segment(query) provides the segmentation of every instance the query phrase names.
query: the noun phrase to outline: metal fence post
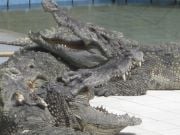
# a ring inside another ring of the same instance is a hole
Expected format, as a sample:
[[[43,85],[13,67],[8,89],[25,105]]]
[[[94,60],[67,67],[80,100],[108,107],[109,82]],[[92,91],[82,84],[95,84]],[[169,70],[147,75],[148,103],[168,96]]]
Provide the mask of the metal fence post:
[[[175,0],[174,3],[177,4],[177,0]]]
[[[125,4],[129,3],[128,2],[128,0],[125,0]]]
[[[72,6],[74,6],[74,0],[72,0]]]
[[[9,8],[9,0],[7,0],[7,11]]]
[[[29,0],[29,8],[31,8],[31,0]]]
[[[112,3],[115,4],[116,0],[112,0]]]

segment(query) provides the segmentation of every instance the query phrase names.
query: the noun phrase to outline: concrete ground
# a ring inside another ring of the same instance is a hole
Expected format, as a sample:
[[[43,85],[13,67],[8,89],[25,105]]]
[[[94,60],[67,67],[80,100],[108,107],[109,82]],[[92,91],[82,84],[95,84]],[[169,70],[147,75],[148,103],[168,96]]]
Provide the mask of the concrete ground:
[[[15,32],[2,29],[0,29],[0,41],[13,41],[17,39],[26,36],[24,34],[18,33]],[[9,52],[14,51],[15,51],[19,49],[19,47],[13,46],[9,46],[0,44],[0,52],[4,52],[4,51],[6,52],[11,51]],[[8,57],[0,57],[0,64],[8,59]]]
[[[26,36],[23,34],[19,33],[7,30],[3,29],[0,29],[0,40],[3,41],[8,41],[6,40],[11,41],[12,41],[18,38]]]
[[[108,111],[118,114],[122,114],[126,113],[142,118],[142,124],[138,126],[130,127],[125,128],[120,134],[121,135],[180,135],[180,91],[176,90],[178,91],[149,91],[148,90],[147,95],[141,96],[121,96],[101,97],[96,97],[90,102],[92,106],[99,106],[103,105]]]

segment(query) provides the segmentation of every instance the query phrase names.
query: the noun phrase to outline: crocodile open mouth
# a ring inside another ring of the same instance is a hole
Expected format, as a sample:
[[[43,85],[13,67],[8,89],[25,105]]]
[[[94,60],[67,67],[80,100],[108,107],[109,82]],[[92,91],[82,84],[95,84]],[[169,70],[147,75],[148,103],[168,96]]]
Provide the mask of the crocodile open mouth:
[[[104,107],[102,106],[98,106],[94,107],[96,106],[90,103],[92,102],[90,101],[93,97],[91,94],[92,91],[89,89],[85,89],[79,93],[75,98],[75,100],[71,103],[70,110],[81,120],[86,123],[84,127],[83,126],[84,131],[90,132],[91,134],[94,130],[95,131],[97,135],[102,135],[100,134],[107,135],[113,135],[120,132],[123,129],[128,126],[131,126],[138,125],[141,123],[141,119],[133,117],[131,117],[127,114],[119,115],[112,113]],[[71,106],[74,105],[73,107]]]
[[[32,32],[29,32],[29,38],[34,42],[41,46],[43,49],[47,50],[61,58],[68,64],[77,68],[90,68],[95,67],[108,61],[108,59],[104,54],[102,50],[98,48],[96,44],[92,43],[87,43],[87,45],[81,40],[78,37],[74,38],[73,36],[72,40],[66,40],[63,38],[53,37],[45,34],[44,36],[41,32],[36,33]]]
[[[82,40],[72,41],[66,41],[62,39],[57,39],[59,38],[55,39],[57,38],[52,39],[51,37],[51,39],[44,36],[41,37],[50,44],[58,45],[62,45],[60,46],[71,49],[86,50],[85,46]]]
[[[103,105],[95,107],[94,106],[95,109],[106,114],[108,114],[109,113],[107,109],[104,107],[103,106]]]

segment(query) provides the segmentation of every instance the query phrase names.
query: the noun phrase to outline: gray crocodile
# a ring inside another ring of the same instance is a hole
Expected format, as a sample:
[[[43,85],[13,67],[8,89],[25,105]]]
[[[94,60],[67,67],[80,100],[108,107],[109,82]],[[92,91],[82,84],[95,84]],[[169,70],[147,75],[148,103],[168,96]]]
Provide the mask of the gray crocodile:
[[[178,45],[162,46],[155,46],[149,47],[141,46],[137,49],[136,42],[125,39],[121,33],[113,31],[108,31],[103,28],[93,24],[85,24],[77,21],[67,15],[65,11],[60,8],[50,0],[43,0],[43,6],[44,10],[50,12],[54,17],[58,24],[57,28],[50,30],[41,31],[37,33],[30,32],[28,38],[11,42],[0,42],[4,44],[23,46],[23,49],[15,53],[7,62],[0,66],[0,93],[1,97],[0,104],[0,125],[0,134],[4,135],[13,134],[64,134],[75,134],[79,135],[92,134],[105,134],[109,135],[117,133],[127,126],[136,125],[140,124],[141,120],[127,115],[117,116],[113,114],[109,114],[105,109],[101,108],[94,109],[89,105],[89,101],[94,94],[99,96],[120,95],[140,95],[145,94],[148,89],[179,89],[179,54],[180,50]]]
[[[70,70],[65,64],[58,60],[52,55],[46,52],[43,52],[23,49],[20,51],[16,52],[14,56],[12,57],[6,62],[0,66],[0,135],[13,135],[11,134],[19,135],[29,135],[38,134],[42,135],[47,134],[56,135],[60,134],[65,135],[98,135],[102,134],[107,135],[112,135],[118,133],[123,129],[128,126],[132,126],[137,125],[141,123],[141,119],[133,117],[131,117],[127,114],[119,116],[111,113],[106,112],[101,109],[91,107],[88,101],[94,97],[94,96],[91,90],[85,87],[74,96],[71,92],[73,88],[64,84],[59,76],[62,76],[64,72]]]
[[[79,70],[65,74],[64,78],[64,82],[68,85],[72,86],[78,90],[82,87],[85,86],[91,87],[97,96],[122,95],[140,95],[145,94],[148,89],[180,89],[179,63],[180,64],[179,58],[180,46],[177,44],[159,45],[143,46],[139,46],[139,49],[132,47],[137,46],[136,42],[125,39],[121,33],[113,31],[108,31],[105,29],[96,25],[88,23],[86,24],[80,22],[67,15],[65,11],[56,4],[50,0],[41,2],[45,11],[50,12],[53,16],[58,24],[58,29],[46,32],[32,33],[29,36],[32,41],[44,48],[60,56],[63,60],[67,61],[75,66],[78,65]],[[85,50],[88,54],[84,52]]]
[[[141,67],[135,69],[131,71],[131,75],[129,75],[129,77],[126,82],[122,81],[121,79],[117,77],[112,79],[108,82],[95,88],[94,89],[96,95],[100,96],[105,95],[103,96],[116,95],[136,95],[134,96],[146,94],[146,90],[176,90],[180,89],[180,58],[180,44],[176,43],[169,43],[167,44],[162,45],[140,46],[140,50],[143,51],[144,55],[144,61]]]
[[[54,17],[59,26],[48,31],[49,29],[35,33],[30,32],[28,38],[12,42],[0,42],[6,44],[11,44],[21,46],[36,46],[41,51],[46,51],[51,53],[65,63],[68,68],[70,68],[70,71],[64,72],[64,76],[60,76],[66,85],[73,87],[74,94],[86,86],[91,88],[97,96],[122,95],[140,95],[145,94],[148,89],[179,89],[179,57],[179,44],[171,45],[157,45],[145,46],[139,44],[139,49],[132,47],[138,45],[136,41],[132,41],[124,38],[122,33],[114,31],[109,31],[99,26],[89,23],[85,24],[78,21],[67,15],[65,11],[56,4],[50,0],[43,0],[42,5],[45,11],[50,12]]]
[[[104,84],[114,77],[119,76],[125,81],[129,72],[138,65],[140,66],[143,61],[143,52],[142,52],[135,48],[131,48],[125,45],[122,37],[122,33],[117,32],[113,31],[108,31],[101,27],[91,24],[85,24],[78,21],[67,15],[66,12],[55,3],[50,0],[43,0],[42,5],[45,11],[51,12],[59,26],[51,31],[48,30],[35,33],[31,32],[30,31],[29,36],[30,40],[26,39],[21,41],[13,42],[0,42],[0,43],[24,46],[28,44],[29,46],[35,45],[59,57],[73,70],[75,71],[73,76],[71,72],[66,74],[63,79],[67,85],[75,85],[74,93],[78,92],[83,86],[92,87]],[[84,81],[80,84],[76,84],[77,76]],[[80,72],[75,70],[80,69]],[[96,81],[94,80],[96,77]]]

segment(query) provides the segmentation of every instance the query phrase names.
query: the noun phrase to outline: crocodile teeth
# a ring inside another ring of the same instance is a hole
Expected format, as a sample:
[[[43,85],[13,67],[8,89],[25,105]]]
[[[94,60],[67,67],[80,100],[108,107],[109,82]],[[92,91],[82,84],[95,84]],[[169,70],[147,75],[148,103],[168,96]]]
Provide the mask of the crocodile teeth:
[[[124,73],[127,75],[128,75],[128,72]]]
[[[138,63],[139,68],[140,66],[141,68],[142,63],[140,60]]]
[[[106,110],[107,109],[102,106],[99,107],[98,105],[96,108],[95,106],[95,109],[101,112],[106,113],[110,113]]]
[[[124,74],[123,73],[122,77],[125,82],[126,80],[126,75]]]
[[[66,45],[62,44],[60,45],[64,48],[68,47]]]

